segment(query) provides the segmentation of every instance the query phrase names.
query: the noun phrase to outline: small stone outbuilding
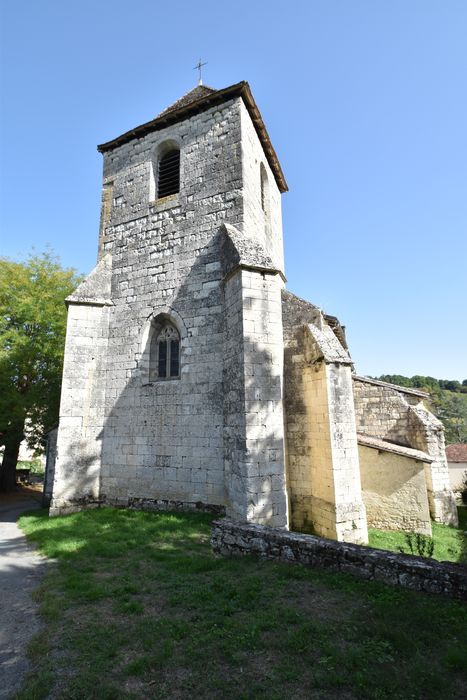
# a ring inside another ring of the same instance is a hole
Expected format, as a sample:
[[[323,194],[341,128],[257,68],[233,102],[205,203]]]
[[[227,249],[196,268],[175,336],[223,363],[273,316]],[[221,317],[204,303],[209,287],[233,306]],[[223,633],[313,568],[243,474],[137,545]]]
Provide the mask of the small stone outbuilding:
[[[286,290],[282,237],[281,194],[287,191],[286,180],[247,82],[216,91],[201,84],[155,118],[99,147],[104,159],[102,203],[97,266],[68,299],[68,323],[51,515],[100,504],[152,508],[203,508],[227,513],[232,519],[315,533],[342,541],[366,542],[368,525],[430,531],[430,518],[452,524],[457,516],[449,481],[442,426],[423,405],[425,394],[356,376],[340,321]]]

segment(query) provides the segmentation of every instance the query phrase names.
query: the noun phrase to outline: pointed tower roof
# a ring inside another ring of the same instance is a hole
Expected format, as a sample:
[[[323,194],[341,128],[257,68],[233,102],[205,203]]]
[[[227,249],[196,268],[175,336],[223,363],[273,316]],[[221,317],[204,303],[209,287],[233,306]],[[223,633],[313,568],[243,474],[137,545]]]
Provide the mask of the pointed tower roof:
[[[214,106],[222,104],[233,98],[241,97],[249,113],[280,191],[285,193],[288,189],[280,164],[247,81],[243,81],[218,91],[205,85],[199,85],[187,93],[173,104],[162,112],[154,119],[133,129],[110,141],[98,146],[98,151],[102,153],[108,152],[119,146],[129,142],[136,138],[141,138],[149,133],[163,129],[178,122],[183,121]]]
[[[201,84],[196,86],[195,88],[191,90],[170,106],[156,116],[160,117],[169,113],[177,110],[182,107],[186,106],[216,92],[215,89]]]

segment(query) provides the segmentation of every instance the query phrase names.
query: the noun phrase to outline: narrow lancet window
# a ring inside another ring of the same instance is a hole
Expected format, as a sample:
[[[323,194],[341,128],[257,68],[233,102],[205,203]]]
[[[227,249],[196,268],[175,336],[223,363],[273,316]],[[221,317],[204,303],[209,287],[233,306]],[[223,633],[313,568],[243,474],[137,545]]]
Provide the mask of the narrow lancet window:
[[[269,185],[266,170],[263,163],[261,163],[260,168],[261,205],[262,210],[266,216],[269,214]]]
[[[271,231],[270,200],[270,196],[268,176],[264,164],[261,162],[260,169],[260,187],[261,207],[264,218],[264,232],[269,246],[271,243]]]

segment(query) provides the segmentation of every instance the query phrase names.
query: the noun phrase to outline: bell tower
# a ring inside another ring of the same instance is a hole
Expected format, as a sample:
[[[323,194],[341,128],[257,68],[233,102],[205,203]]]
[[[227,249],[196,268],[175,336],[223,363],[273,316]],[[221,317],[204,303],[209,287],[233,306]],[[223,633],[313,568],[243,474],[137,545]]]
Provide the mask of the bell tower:
[[[280,195],[288,186],[247,82],[242,82],[219,91],[200,84],[155,118],[98,147],[104,158],[101,218],[97,267],[68,300],[69,317],[52,513],[57,513],[97,502],[158,508],[181,504],[187,508],[215,508],[238,519],[284,526],[288,523],[282,402],[283,353],[281,299],[284,278]]]

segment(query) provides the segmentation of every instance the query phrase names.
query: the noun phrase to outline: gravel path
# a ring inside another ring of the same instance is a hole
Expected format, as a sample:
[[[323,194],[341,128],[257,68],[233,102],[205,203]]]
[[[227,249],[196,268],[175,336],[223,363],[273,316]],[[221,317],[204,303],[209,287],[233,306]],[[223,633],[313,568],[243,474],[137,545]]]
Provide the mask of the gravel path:
[[[31,594],[38,586],[47,564],[47,560],[36,552],[32,546],[28,545],[25,537],[15,522],[23,511],[40,507],[40,494],[33,492],[25,495],[17,494],[0,500],[0,700],[5,700],[18,692],[28,668],[26,653],[27,644],[31,638],[39,629],[39,621],[37,615],[37,605],[33,602]]]

